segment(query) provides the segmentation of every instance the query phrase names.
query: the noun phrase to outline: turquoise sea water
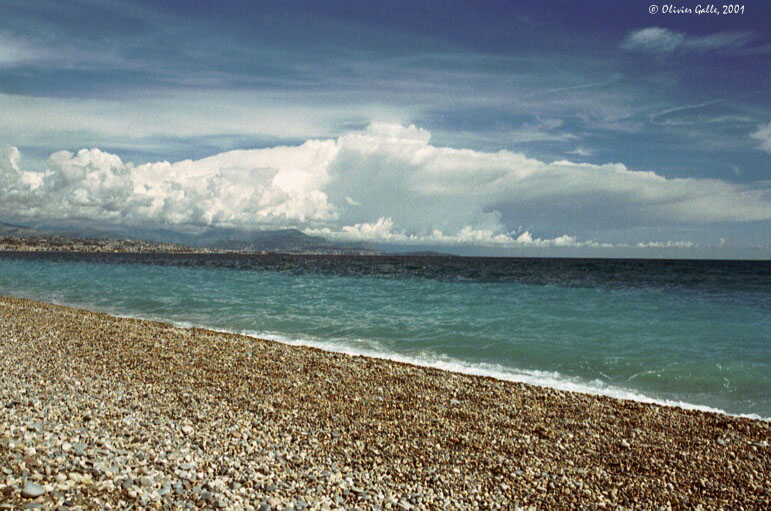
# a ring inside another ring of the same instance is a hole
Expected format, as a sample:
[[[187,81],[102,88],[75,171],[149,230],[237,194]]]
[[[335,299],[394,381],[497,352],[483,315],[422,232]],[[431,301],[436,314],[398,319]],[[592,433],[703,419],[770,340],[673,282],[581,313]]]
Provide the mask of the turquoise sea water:
[[[434,258],[411,257],[367,258],[284,256],[194,256],[35,254],[0,253],[0,294],[25,297],[132,316],[225,330],[334,350],[371,355],[561,388],[771,418],[771,270],[767,262],[704,262]]]

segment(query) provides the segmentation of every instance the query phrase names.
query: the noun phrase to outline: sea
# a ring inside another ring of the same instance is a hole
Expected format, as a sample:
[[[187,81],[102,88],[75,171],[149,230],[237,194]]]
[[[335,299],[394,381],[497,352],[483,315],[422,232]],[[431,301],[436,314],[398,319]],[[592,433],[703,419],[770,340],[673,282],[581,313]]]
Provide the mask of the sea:
[[[771,261],[746,261],[490,258],[423,256],[316,256],[306,255],[46,253],[0,252],[0,293],[111,313],[116,315],[166,321],[177,325],[202,327],[352,354],[358,354],[561,389],[770,420],[771,412]]]

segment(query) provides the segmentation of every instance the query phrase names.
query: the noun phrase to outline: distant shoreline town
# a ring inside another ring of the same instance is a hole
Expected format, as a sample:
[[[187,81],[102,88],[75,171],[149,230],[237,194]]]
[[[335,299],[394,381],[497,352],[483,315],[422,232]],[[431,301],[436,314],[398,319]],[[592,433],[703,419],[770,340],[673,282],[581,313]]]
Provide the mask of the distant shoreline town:
[[[452,256],[444,252],[414,250],[399,252],[382,251],[363,243],[333,241],[320,236],[308,235],[297,229],[287,229],[256,231],[246,231],[234,229],[209,229],[196,233],[182,233],[165,231],[156,229],[145,232],[97,232],[87,229],[76,231],[45,227],[30,227],[0,222],[0,251],[13,252],[67,252],[90,253],[160,253],[183,254],[268,254],[313,255],[369,256],[386,255],[431,256]]]
[[[223,253],[232,251],[212,249],[195,248],[173,243],[160,243],[129,239],[123,240],[80,238],[73,238],[62,236],[40,237],[22,237],[6,236],[0,238],[0,251],[49,252],[63,251],[70,252],[103,252],[138,253],[146,252],[159,253]]]
[[[364,249],[349,249],[330,247],[294,250],[272,250],[228,249],[205,247],[193,247],[175,243],[128,239],[123,240],[82,238],[61,236],[37,237],[22,237],[6,236],[0,238],[0,251],[35,252],[71,252],[94,253],[165,253],[188,254],[256,254],[283,253],[309,255],[378,255],[380,252]]]

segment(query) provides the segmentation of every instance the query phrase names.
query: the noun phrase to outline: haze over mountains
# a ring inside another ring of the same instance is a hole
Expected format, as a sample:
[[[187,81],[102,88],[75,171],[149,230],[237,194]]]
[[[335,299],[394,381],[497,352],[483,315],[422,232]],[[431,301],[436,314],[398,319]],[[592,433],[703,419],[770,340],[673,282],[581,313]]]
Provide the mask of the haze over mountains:
[[[286,229],[262,231],[250,231],[227,228],[207,228],[199,232],[185,232],[176,230],[153,228],[128,228],[117,226],[110,229],[78,226],[40,224],[33,227],[0,222],[0,236],[25,237],[43,237],[60,236],[76,238],[123,239],[139,239],[152,242],[170,242],[200,248],[220,249],[251,252],[268,251],[332,253],[379,253],[379,251],[360,243],[334,242],[320,236],[307,235],[296,229]]]
[[[23,237],[36,237],[46,235],[43,232],[23,226],[9,223],[0,222],[0,235],[4,236]]]

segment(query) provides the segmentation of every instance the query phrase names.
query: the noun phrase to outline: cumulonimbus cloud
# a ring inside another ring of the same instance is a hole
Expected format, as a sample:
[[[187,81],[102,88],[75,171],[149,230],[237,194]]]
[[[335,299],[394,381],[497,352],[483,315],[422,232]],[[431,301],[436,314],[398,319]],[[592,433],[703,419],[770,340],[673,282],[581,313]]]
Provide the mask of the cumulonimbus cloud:
[[[372,240],[399,243],[451,243],[524,246],[579,246],[592,243],[564,233],[645,226],[665,227],[768,220],[771,216],[767,185],[739,185],[711,179],[667,179],[652,172],[630,170],[621,164],[598,165],[565,161],[543,162],[512,151],[489,152],[433,146],[428,131],[412,126],[373,124],[367,129],[324,140],[309,140],[300,145],[224,152],[204,159],[134,165],[98,149],[53,153],[44,169],[24,170],[19,150],[7,145],[0,153],[0,214],[4,217],[46,219],[85,219],[125,225],[160,226],[226,226],[255,229],[291,226],[341,239]],[[531,234],[554,232],[556,237]]]

